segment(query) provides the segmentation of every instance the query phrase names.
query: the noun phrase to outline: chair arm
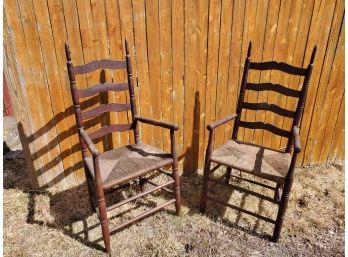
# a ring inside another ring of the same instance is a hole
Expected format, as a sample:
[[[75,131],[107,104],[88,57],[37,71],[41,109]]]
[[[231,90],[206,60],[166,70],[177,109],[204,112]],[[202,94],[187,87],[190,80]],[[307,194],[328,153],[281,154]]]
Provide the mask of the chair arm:
[[[292,133],[293,138],[294,142],[294,149],[296,153],[300,153],[301,151],[301,146],[300,142],[299,129],[297,126],[293,126]]]
[[[95,157],[99,155],[100,154],[98,150],[96,148],[91,139],[84,129],[82,128],[79,129],[79,134],[80,134],[83,140],[92,154],[93,157]]]
[[[234,119],[238,116],[237,114],[233,114],[231,115],[230,115],[226,117],[208,125],[207,124],[207,128],[210,132],[211,131],[217,127],[228,122],[229,121],[233,120]]]
[[[134,119],[141,122],[149,124],[156,126],[158,126],[169,129],[174,130],[178,130],[179,128],[180,127],[176,124],[173,124],[165,122],[155,120],[138,116],[139,115],[134,115]]]

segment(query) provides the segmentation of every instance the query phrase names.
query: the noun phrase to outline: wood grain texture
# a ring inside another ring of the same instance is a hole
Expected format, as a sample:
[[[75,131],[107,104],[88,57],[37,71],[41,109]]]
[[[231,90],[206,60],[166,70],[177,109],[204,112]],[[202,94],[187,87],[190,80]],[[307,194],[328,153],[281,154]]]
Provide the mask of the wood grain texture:
[[[32,167],[31,175],[33,184],[37,186],[84,181],[79,143],[68,81],[64,51],[64,42],[69,42],[76,73],[99,68],[87,75],[81,73],[76,77],[77,87],[86,97],[80,105],[84,112],[105,104],[126,104],[130,102],[126,91],[112,91],[105,95],[103,90],[85,89],[98,84],[102,87],[125,83],[127,79],[124,70],[112,70],[104,69],[123,67],[125,58],[124,38],[128,39],[133,71],[134,88],[138,114],[145,117],[176,123],[180,128],[175,139],[177,144],[181,171],[184,165],[189,172],[202,168],[208,137],[205,125],[235,113],[245,58],[249,41],[253,42],[250,73],[245,100],[252,104],[267,102],[289,111],[287,117],[295,110],[304,72],[307,67],[313,47],[317,44],[318,50],[300,129],[302,151],[298,157],[300,164],[311,164],[341,160],[345,149],[341,141],[344,127],[342,121],[344,106],[344,6],[342,1],[324,0],[320,1],[278,0],[244,1],[206,0],[202,1],[96,0],[60,0],[16,1],[4,0],[4,71],[8,80],[10,95],[15,106],[14,111],[23,128],[27,146],[26,160]],[[273,107],[260,110],[259,105],[248,106],[258,110],[243,111],[242,116],[246,120],[267,123],[290,132],[291,118],[278,115]],[[241,139],[277,149],[286,147],[287,138],[273,135],[268,131],[243,128],[238,135]],[[140,126],[142,140],[161,149],[169,149],[168,131],[145,124]],[[96,131],[107,124],[131,124],[130,112],[112,112],[99,118],[87,120],[87,132]],[[124,145],[133,140],[132,132],[125,131],[108,136],[96,144],[99,151]],[[214,134],[215,146],[231,139],[233,121],[218,128]],[[267,68],[276,68],[265,72],[257,63],[267,63]],[[94,60],[114,60],[110,61],[88,63]],[[282,92],[288,97],[279,97]]]

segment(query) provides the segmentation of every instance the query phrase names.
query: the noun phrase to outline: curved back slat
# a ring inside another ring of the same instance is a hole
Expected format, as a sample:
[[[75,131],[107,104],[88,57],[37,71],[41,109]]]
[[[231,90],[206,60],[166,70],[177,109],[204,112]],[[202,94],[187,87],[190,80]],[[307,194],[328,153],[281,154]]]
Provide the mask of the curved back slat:
[[[130,130],[132,128],[132,124],[113,124],[115,125],[105,126],[91,133],[89,133],[90,138],[93,140],[97,139],[110,133],[115,132],[122,132]]]
[[[103,84],[98,84],[87,88],[78,90],[78,96],[82,98],[92,96],[101,92],[110,91],[124,91],[129,89],[129,87],[128,83],[101,83]]]
[[[278,70],[289,74],[301,76],[305,76],[306,74],[306,69],[298,67],[293,66],[283,62],[270,61],[268,62],[262,62],[258,63],[254,62],[250,62],[250,66],[249,67],[250,69],[259,70]]]
[[[103,69],[124,69],[127,67],[125,61],[117,61],[105,59],[101,59],[103,60],[95,60],[89,63],[82,65],[73,67],[73,71],[75,75],[80,74],[82,74],[94,71],[94,70]]]
[[[294,118],[296,113],[296,112],[285,109],[273,104],[269,104],[265,102],[259,103],[253,103],[243,102],[242,104],[242,108],[252,110],[267,110],[272,112],[276,114],[291,118]]]
[[[275,126],[268,123],[259,122],[255,122],[239,121],[239,126],[242,127],[252,129],[261,129],[266,130],[275,134],[279,136],[286,137],[290,138],[291,132],[281,129]]]
[[[130,103],[122,104],[110,103],[112,104],[107,104],[101,105],[91,110],[90,110],[83,112],[82,111],[82,115],[83,119],[87,119],[95,117],[100,115],[106,112],[110,112],[111,111],[116,112],[127,111],[131,109]]]
[[[300,97],[301,95],[301,91],[300,91],[283,86],[279,84],[267,83],[247,83],[246,88],[247,90],[258,91],[271,91],[279,93],[287,96],[296,97]]]

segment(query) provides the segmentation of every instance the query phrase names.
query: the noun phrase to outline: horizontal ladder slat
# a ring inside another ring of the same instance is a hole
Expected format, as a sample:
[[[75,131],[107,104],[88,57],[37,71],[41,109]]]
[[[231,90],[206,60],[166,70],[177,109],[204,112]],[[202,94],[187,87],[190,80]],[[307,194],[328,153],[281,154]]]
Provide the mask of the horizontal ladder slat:
[[[81,74],[86,73],[99,69],[122,69],[126,68],[126,62],[124,61],[116,61],[107,59],[104,59],[100,60],[95,60],[91,62],[86,64],[73,67],[73,70],[75,74]]]
[[[107,112],[111,111],[118,112],[130,110],[131,106],[129,103],[124,104],[120,104],[113,103],[109,104],[104,104],[99,106],[94,109],[82,112],[82,115],[83,119],[87,119],[99,116],[104,113]]]
[[[174,184],[174,181],[172,181],[161,185],[159,185],[155,187],[138,194],[132,197],[126,199],[113,205],[108,207],[107,210],[108,211],[110,211],[121,206],[137,199],[147,195],[153,192],[163,188],[170,185]]]
[[[141,220],[157,212],[171,204],[172,204],[177,200],[173,199],[169,201],[168,201],[165,203],[154,208],[139,215],[133,218],[122,224],[117,226],[110,229],[110,233],[115,233],[131,225],[136,222]]]
[[[225,183],[217,179],[212,178],[208,178],[208,180],[217,184],[223,185],[235,190],[237,190],[244,193],[250,194],[265,200],[276,204],[279,204],[279,202],[272,198],[255,192],[238,186],[230,184]]]
[[[78,94],[80,98],[88,97],[92,96],[101,92],[110,91],[124,91],[129,89],[129,87],[128,83],[101,83],[87,88],[78,90]]]
[[[271,91],[279,93],[287,96],[294,97],[300,97],[301,93],[301,91],[300,91],[283,86],[279,84],[267,83],[248,83],[246,84],[246,88],[247,90],[258,91]]]
[[[254,62],[250,62],[249,68],[251,69],[258,70],[277,70],[288,73],[289,74],[301,76],[305,76],[306,74],[307,69],[302,68],[293,66],[283,62],[270,61],[268,62],[260,62],[258,63]]]
[[[117,124],[113,125],[107,126],[100,128],[100,129],[89,134],[90,138],[93,140],[94,140],[112,132],[121,132],[126,131],[131,129],[132,125],[133,124]]]
[[[286,137],[290,138],[291,132],[284,130],[267,123],[259,122],[252,122],[240,121],[239,124],[239,126],[251,129],[263,129],[271,132],[279,136]]]
[[[251,110],[267,110],[277,114],[280,115],[291,118],[293,118],[295,117],[295,113],[296,112],[285,109],[273,104],[269,104],[265,102],[259,103],[253,103],[243,102],[242,104],[242,108],[248,109]]]
[[[271,219],[258,214],[241,208],[236,206],[222,201],[216,198],[209,195],[207,195],[207,199],[214,202],[218,203],[225,206],[236,210],[247,214],[258,218],[270,223],[274,224],[276,223],[275,221]]]

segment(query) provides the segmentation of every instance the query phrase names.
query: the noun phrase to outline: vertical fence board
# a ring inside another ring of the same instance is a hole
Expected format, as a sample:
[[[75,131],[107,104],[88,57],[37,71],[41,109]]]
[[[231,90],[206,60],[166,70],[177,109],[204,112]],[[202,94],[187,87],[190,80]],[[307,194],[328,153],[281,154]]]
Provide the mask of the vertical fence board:
[[[120,60],[125,58],[124,38],[127,38],[131,56],[138,113],[146,117],[177,123],[180,127],[176,138],[181,168],[189,172],[202,168],[208,135],[206,125],[235,111],[246,53],[249,41],[253,42],[251,60],[256,62],[272,60],[286,62],[299,67],[307,67],[313,47],[317,45],[318,49],[304,113],[301,123],[301,140],[303,150],[299,157],[299,165],[342,161],[344,153],[344,23],[344,2],[336,0],[306,1],[295,0],[239,1],[213,0],[195,1],[105,0],[101,1],[67,0],[10,1],[4,0],[4,73],[8,81],[10,94],[14,104],[14,110],[22,130],[22,138],[29,167],[29,176],[34,187],[71,184],[85,180],[66,69],[64,42],[69,41],[74,66],[103,58]],[[251,71],[249,81],[280,83],[289,88],[298,89],[304,81],[298,77],[274,71]],[[284,148],[287,140],[263,130],[240,129],[239,139],[279,149]],[[107,70],[76,76],[78,88],[85,88],[104,81],[126,82],[125,71],[111,71]],[[247,91],[245,99],[249,102],[271,102],[289,110],[295,110],[297,99],[280,97],[277,93],[264,91],[256,92]],[[141,124],[141,135],[144,142],[165,150],[169,150],[168,130]],[[290,131],[291,120],[266,111],[251,111],[242,112],[242,120],[266,122]],[[111,92],[83,99],[82,108],[89,109],[105,101],[120,103],[130,102],[127,92]],[[91,131],[109,123],[128,123],[130,118],[126,112],[112,113],[87,121],[86,130]],[[117,147],[133,141],[132,132],[110,134],[95,143],[100,150]],[[233,121],[216,129],[215,147],[230,139]]]

